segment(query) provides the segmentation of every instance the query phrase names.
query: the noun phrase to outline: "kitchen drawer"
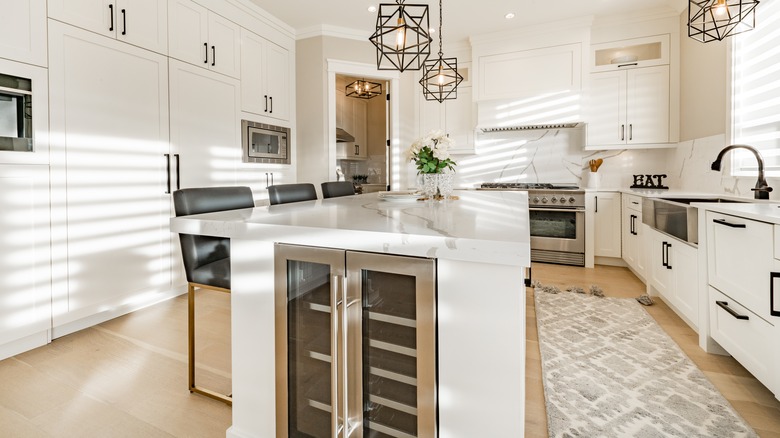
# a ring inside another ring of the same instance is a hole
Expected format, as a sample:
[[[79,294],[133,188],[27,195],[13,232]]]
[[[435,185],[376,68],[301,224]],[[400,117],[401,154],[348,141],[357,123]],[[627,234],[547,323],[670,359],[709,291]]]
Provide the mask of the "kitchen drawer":
[[[766,320],[771,322],[770,301],[770,273],[775,270],[774,247],[774,226],[768,223],[707,211],[706,216],[708,271],[708,282],[712,286]]]
[[[624,192],[623,197],[623,205],[627,208],[641,213],[642,209],[642,197],[635,195],[625,194]]]
[[[709,291],[710,325],[711,335],[721,346],[776,395],[780,395],[780,374],[774,371],[778,365],[776,356],[778,333],[778,329],[717,290],[710,286]],[[736,315],[740,315],[749,319],[739,319],[717,304],[717,302],[723,302],[725,306],[734,311]]]

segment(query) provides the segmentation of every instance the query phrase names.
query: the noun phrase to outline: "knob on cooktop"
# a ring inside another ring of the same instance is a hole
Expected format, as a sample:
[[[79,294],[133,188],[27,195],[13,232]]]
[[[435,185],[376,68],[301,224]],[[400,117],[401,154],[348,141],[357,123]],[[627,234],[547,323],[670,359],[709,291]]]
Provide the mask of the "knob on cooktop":
[[[570,197],[568,200],[569,203],[573,203],[577,201],[575,199],[574,197]]]
[[[533,203],[538,203],[540,202],[540,198],[538,197],[534,197],[532,200]]]
[[[551,202],[554,204],[558,202],[558,199],[557,198],[553,196],[551,199]],[[563,198],[561,198],[562,203],[563,202]]]
[[[544,196],[541,200],[541,202],[545,204],[548,203],[548,199],[545,197]]]

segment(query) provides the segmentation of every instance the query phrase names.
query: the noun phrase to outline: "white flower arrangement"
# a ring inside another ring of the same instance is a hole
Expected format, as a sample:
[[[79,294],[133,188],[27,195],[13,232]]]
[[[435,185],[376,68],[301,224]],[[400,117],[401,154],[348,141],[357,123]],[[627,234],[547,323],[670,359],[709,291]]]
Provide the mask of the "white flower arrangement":
[[[433,130],[426,135],[414,141],[409,149],[410,160],[415,162],[419,174],[426,174],[443,173],[446,168],[453,171],[456,164],[451,158],[449,150],[455,146],[455,142],[440,130]]]

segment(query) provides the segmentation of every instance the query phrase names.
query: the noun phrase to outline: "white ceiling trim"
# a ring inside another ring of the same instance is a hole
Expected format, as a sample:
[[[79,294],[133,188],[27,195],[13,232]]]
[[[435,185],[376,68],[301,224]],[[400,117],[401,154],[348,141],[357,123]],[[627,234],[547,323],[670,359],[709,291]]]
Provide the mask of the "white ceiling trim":
[[[324,24],[309,27],[299,30],[296,34],[296,39],[299,40],[315,37],[325,36],[364,41],[368,42],[370,35],[366,35],[366,32],[362,30]]]

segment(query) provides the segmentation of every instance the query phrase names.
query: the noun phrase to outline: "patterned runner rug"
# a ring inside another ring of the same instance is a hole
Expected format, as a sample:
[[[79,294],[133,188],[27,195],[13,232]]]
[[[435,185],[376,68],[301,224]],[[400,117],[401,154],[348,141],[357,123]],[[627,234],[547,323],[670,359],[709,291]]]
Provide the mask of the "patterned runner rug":
[[[536,287],[535,298],[545,397],[550,437],[753,437],[757,436],[704,375],[633,298],[604,298],[571,292],[547,293]]]

